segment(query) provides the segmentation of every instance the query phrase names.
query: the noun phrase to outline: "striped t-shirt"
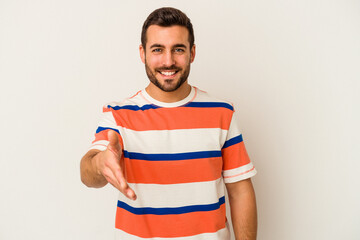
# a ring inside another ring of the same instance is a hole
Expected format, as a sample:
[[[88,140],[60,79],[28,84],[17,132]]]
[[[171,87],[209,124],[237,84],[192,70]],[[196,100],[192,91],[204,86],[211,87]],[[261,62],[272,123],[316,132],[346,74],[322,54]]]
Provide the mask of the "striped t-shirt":
[[[156,239],[197,240],[230,240],[225,208],[225,188],[224,183],[231,183],[255,176],[256,171],[247,154],[241,133],[237,125],[232,104],[215,98],[193,86],[190,93],[184,100],[171,103],[160,102],[154,99],[143,89],[133,96],[121,102],[113,102],[104,106],[102,116],[91,149],[105,150],[108,144],[107,133],[110,128],[120,134],[119,140],[123,150],[122,158],[126,180],[137,195],[136,201],[130,200],[120,193],[118,200],[115,224],[117,239],[126,240]]]

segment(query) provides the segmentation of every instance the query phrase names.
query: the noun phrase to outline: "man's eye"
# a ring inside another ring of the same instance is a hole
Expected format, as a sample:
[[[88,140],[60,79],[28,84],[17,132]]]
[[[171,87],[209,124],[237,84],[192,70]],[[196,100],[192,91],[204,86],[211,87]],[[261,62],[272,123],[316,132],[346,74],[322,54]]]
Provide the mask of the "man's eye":
[[[161,49],[157,48],[158,49],[153,49],[152,52],[161,52]]]
[[[179,52],[180,53],[184,52],[184,50],[180,48],[175,49],[175,52]]]

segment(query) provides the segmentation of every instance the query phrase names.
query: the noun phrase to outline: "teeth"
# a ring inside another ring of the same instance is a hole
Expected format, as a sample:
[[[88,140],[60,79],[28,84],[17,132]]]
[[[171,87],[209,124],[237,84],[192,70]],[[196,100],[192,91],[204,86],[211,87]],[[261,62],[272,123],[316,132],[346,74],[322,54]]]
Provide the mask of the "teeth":
[[[175,72],[161,72],[161,74],[168,76],[175,74]]]

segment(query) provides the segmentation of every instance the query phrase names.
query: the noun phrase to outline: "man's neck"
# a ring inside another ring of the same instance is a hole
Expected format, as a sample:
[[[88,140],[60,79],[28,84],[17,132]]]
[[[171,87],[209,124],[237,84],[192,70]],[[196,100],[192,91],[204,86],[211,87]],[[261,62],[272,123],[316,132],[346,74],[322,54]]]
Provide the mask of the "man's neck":
[[[150,83],[145,89],[148,94],[153,98],[158,101],[167,103],[176,102],[181,100],[185,98],[190,94],[191,90],[191,86],[185,81],[177,90],[170,92],[166,92],[162,90],[150,82]]]

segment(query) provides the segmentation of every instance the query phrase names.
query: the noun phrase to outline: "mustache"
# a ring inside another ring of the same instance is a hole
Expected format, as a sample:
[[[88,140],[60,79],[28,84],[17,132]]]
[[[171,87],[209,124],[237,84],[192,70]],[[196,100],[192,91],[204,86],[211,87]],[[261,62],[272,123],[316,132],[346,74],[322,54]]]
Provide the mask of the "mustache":
[[[177,67],[174,65],[173,65],[169,67],[156,68],[156,71],[170,71],[168,70],[179,71],[183,69],[178,67]]]

